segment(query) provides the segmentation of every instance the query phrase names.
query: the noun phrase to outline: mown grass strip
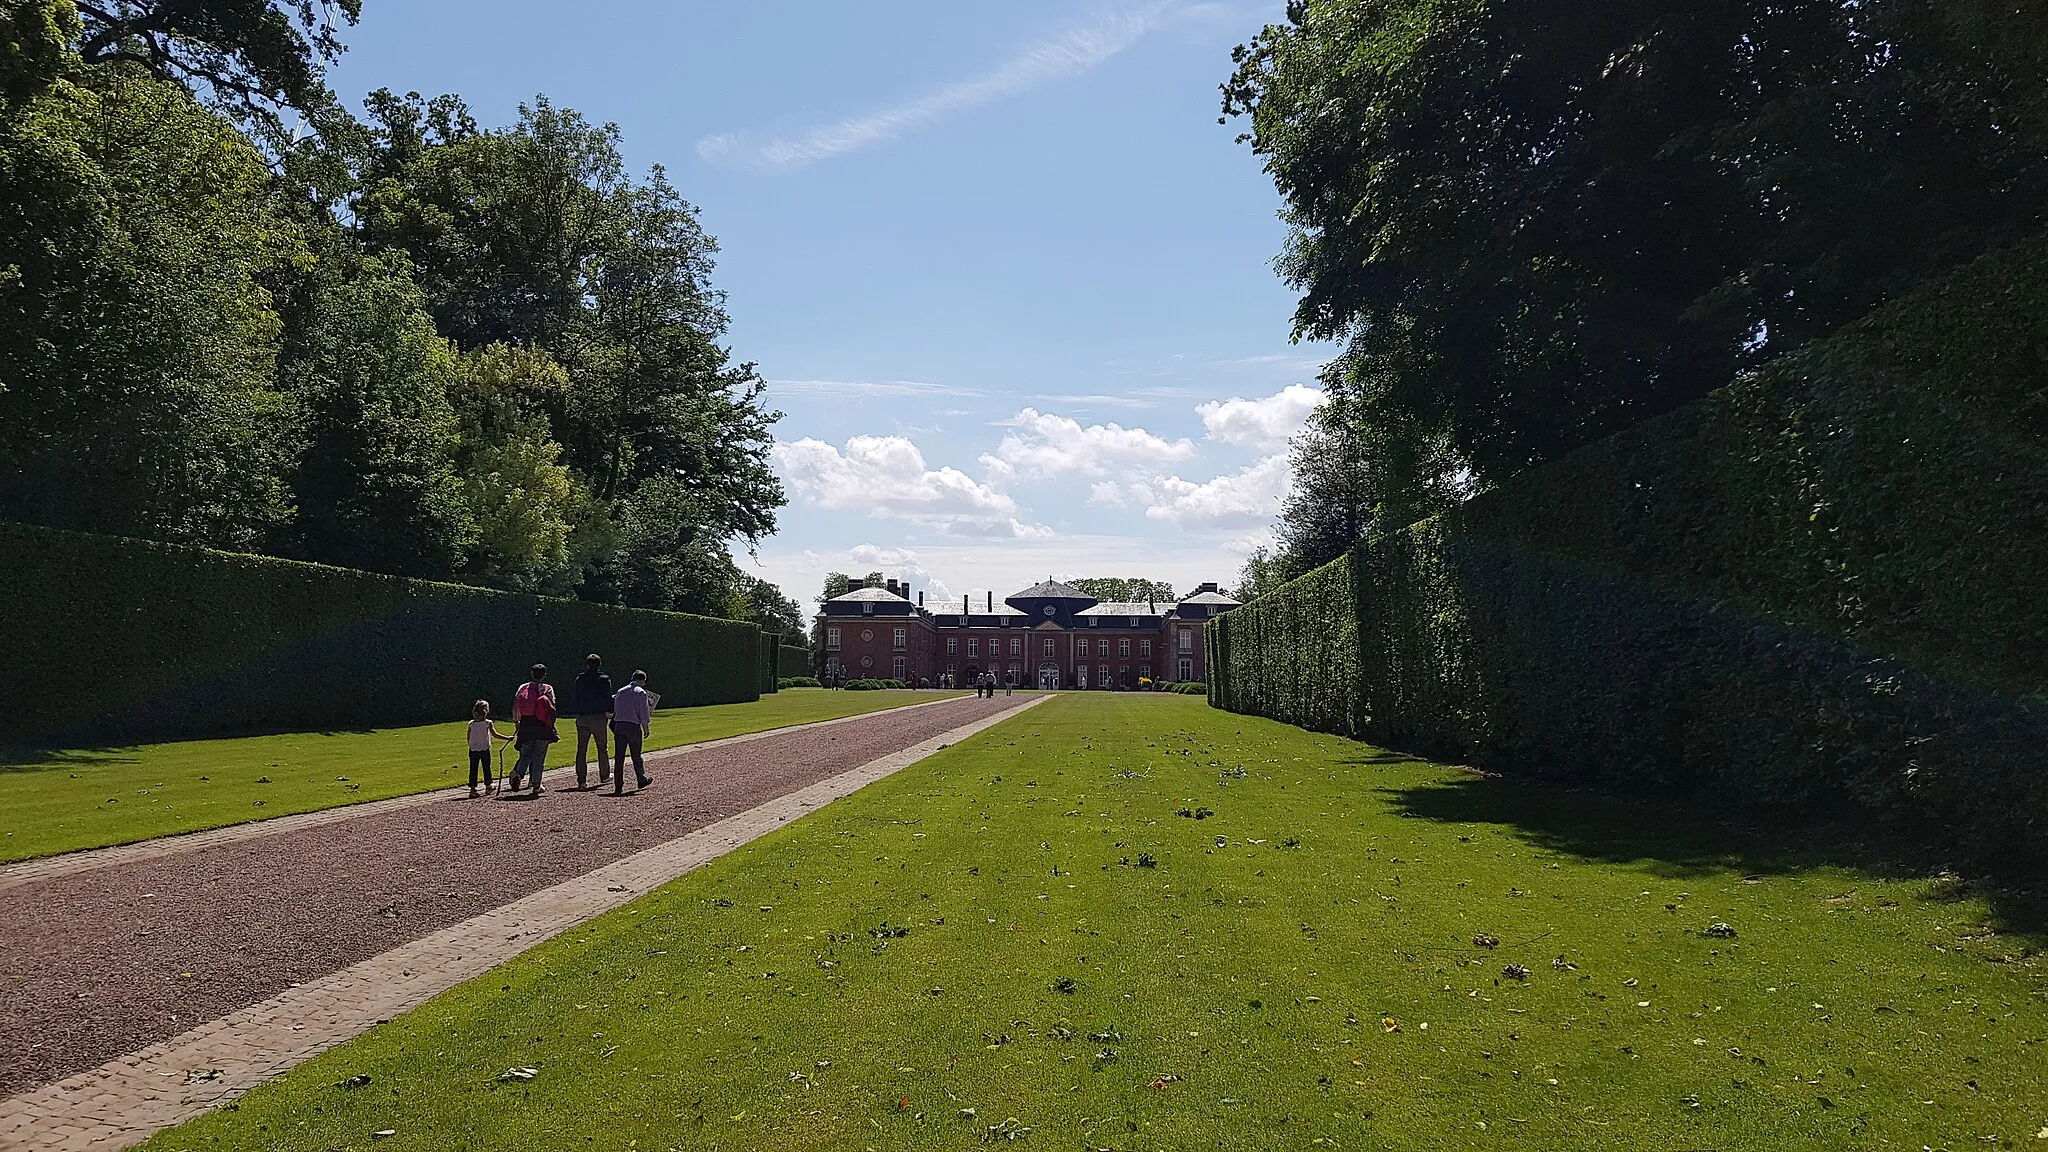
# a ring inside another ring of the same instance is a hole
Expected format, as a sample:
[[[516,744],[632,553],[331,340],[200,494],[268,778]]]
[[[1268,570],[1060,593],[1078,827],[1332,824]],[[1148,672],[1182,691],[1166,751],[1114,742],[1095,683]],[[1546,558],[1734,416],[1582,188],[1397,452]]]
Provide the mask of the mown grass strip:
[[[136,841],[427,791],[467,783],[466,721],[409,728],[282,735],[169,743],[129,748],[48,752],[0,758],[0,863]],[[797,688],[751,702],[658,711],[646,747],[651,750],[899,707],[965,693],[893,692],[852,693]],[[550,765],[574,765],[574,722],[564,719]]]
[[[1849,841],[1738,828],[1669,808],[1528,791],[1174,697],[1065,696],[861,791],[322,1056],[226,1110],[157,1136],[148,1149],[750,1149],[963,1148],[986,1140],[1058,1148],[1737,1149],[2031,1145],[2048,1119],[2048,985],[2026,938],[2004,934],[1995,908],[1954,881],[1916,875]]]

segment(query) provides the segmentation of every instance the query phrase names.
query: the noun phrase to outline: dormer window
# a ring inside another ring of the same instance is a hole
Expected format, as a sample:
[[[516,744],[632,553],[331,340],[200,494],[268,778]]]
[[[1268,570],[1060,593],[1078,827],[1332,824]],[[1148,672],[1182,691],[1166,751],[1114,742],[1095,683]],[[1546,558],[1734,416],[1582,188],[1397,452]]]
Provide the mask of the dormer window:
[[[874,601],[863,601],[862,606],[863,614],[873,614],[874,610]]]
[[[1136,616],[1131,616],[1129,619],[1129,626],[1133,628],[1137,627],[1140,619]]]

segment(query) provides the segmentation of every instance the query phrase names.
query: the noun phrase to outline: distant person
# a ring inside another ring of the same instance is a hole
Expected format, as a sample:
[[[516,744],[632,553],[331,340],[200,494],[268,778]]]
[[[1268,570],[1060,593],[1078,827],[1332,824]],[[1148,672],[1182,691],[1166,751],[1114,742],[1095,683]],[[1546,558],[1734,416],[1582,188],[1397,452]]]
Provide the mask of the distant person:
[[[530,671],[530,680],[518,689],[514,701],[515,746],[520,752],[508,791],[519,792],[523,778],[531,772],[532,794],[537,795],[544,791],[541,780],[549,747],[559,739],[555,724],[557,712],[554,688],[543,680],[547,670],[545,664],[535,664]]]
[[[614,795],[622,795],[627,755],[630,751],[637,780],[637,789],[645,789],[651,782],[644,769],[642,754],[644,740],[651,725],[652,712],[660,696],[645,690],[646,672],[635,670],[629,684],[614,696],[611,707],[615,754],[613,773]]]
[[[1008,676],[1004,679],[1005,696],[1011,696],[1015,694],[1017,676],[1013,673]]]
[[[514,739],[513,735],[498,731],[491,718],[491,706],[488,700],[480,699],[473,704],[472,719],[468,725],[469,771],[469,794],[471,798],[479,797],[478,784],[480,771],[485,794],[495,791],[492,769],[493,740],[508,741]]]
[[[586,669],[575,678],[570,691],[569,711],[575,717],[577,750],[576,755],[577,788],[581,790],[587,788],[587,753],[592,740],[596,743],[600,786],[610,779],[611,771],[608,728],[614,691],[611,679],[603,670],[601,657],[594,653],[586,657]]]

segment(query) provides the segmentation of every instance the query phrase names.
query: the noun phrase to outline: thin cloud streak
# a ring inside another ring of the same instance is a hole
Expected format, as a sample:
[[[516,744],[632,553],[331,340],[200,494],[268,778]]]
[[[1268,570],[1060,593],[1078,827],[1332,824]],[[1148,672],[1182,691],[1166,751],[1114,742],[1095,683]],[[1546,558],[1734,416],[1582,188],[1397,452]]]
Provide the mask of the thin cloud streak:
[[[698,141],[697,152],[708,164],[764,171],[792,170],[894,139],[957,113],[1022,93],[1056,79],[1086,72],[1124,51],[1158,27],[1172,6],[1171,0],[1160,0],[1140,7],[1119,9],[1099,15],[1091,24],[1029,46],[989,73],[949,85],[922,98],[811,129],[797,136],[755,141],[747,132],[707,136]]]
[[[983,390],[929,382],[904,380],[884,381],[813,380],[768,380],[769,395],[783,394],[796,395],[879,397],[946,396],[973,397],[988,395]]]

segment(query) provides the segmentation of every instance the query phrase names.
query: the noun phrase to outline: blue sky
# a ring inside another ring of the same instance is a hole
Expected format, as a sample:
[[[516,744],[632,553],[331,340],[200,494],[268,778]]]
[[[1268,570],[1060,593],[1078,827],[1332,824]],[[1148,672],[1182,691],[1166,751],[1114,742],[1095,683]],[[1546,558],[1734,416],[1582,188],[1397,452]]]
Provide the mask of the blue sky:
[[[1166,0],[1005,5],[911,2],[718,4],[622,0],[566,8],[537,0],[371,0],[332,81],[351,102],[377,87],[463,95],[483,124],[506,124],[536,92],[621,128],[632,165],[662,164],[722,245],[716,284],[729,295],[734,353],[758,363],[782,412],[775,461],[792,494],[778,534],[739,562],[808,604],[827,570],[883,571],[941,596],[1010,592],[1050,575],[1233,581],[1245,551],[1266,538],[1286,482],[1285,441],[1318,400],[1313,377],[1332,349],[1288,342],[1292,295],[1271,270],[1285,237],[1272,184],[1217,114],[1231,48],[1280,15],[1282,3]]]

